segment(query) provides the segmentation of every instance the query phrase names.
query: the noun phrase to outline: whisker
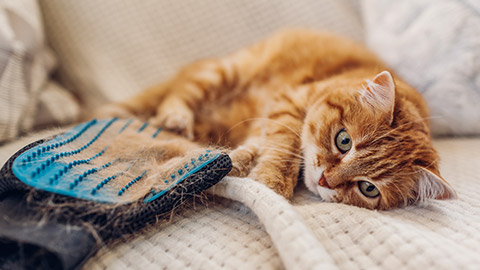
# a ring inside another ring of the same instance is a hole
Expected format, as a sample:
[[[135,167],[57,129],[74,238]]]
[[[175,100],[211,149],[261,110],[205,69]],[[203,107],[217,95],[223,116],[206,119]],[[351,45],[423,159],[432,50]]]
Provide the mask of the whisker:
[[[300,154],[296,152],[292,151],[291,151],[288,149],[279,147],[275,147],[275,145],[271,145],[273,146],[264,146],[263,149],[265,149],[274,150],[282,153],[286,153],[295,157],[297,157],[301,159],[303,159],[303,155]]]

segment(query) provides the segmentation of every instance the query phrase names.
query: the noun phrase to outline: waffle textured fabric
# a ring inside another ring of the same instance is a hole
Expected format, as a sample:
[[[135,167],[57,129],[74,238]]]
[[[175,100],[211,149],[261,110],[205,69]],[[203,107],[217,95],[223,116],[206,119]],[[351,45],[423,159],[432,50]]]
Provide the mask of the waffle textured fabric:
[[[106,0],[102,1],[90,0],[50,0],[40,2],[44,16],[48,38],[59,59],[61,76],[64,82],[77,92],[86,104],[93,106],[106,101],[121,100],[165,79],[184,65],[198,59],[221,56],[255,42],[280,29],[287,27],[306,27],[330,30],[360,40],[364,36],[357,0],[312,0],[297,2],[282,0],[273,2],[268,0],[252,1],[227,1],[205,0],[169,1],[147,0],[140,1],[120,0]]]
[[[75,118],[79,110],[75,100],[63,88],[47,78],[55,65],[55,58],[51,52],[45,44],[41,14],[37,2],[33,0],[6,0],[0,2],[0,142],[11,139],[24,132],[39,126],[55,123],[59,124],[71,121]]]
[[[107,246],[87,263],[83,269],[290,269],[477,269],[480,261],[480,196],[477,192],[480,188],[480,157],[474,149],[480,149],[480,138],[460,139],[435,139],[434,144],[441,157],[441,173],[458,192],[459,199],[448,201],[431,201],[421,205],[389,211],[372,211],[346,205],[323,202],[311,194],[301,182],[292,201],[288,202],[265,187],[251,180],[230,178],[224,180],[211,191],[216,195],[206,201],[206,206],[200,203],[190,205],[188,209],[173,216],[171,221],[160,223],[136,234],[114,245]],[[54,129],[4,145],[0,149],[0,163],[4,163],[15,151],[33,141],[62,131]]]
[[[430,108],[431,113],[432,132],[441,135],[469,135],[480,134],[480,110],[478,106],[480,99],[480,2],[475,0],[424,0],[420,1],[414,0],[399,1],[391,0],[365,0],[363,9],[364,13],[366,34],[365,39],[369,46],[375,51],[407,81],[417,88],[425,97]]]

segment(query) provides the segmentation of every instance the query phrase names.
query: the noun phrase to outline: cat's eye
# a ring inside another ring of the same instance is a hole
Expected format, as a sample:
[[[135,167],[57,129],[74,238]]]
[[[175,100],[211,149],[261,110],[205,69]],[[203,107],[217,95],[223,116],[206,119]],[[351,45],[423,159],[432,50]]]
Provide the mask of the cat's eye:
[[[341,129],[336,136],[335,141],[336,146],[339,151],[343,154],[349,151],[352,147],[352,140],[350,136],[345,129]]]
[[[358,184],[360,190],[362,194],[369,198],[373,198],[377,197],[380,193],[376,186],[371,183],[367,181],[359,181]]]

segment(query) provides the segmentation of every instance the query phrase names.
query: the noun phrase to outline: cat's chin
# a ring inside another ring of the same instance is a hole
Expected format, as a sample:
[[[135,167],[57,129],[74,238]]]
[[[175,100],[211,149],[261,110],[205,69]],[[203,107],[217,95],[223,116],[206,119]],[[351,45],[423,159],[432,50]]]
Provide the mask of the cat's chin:
[[[334,202],[334,198],[336,194],[336,191],[331,189],[325,188],[318,185],[317,184],[316,190],[317,188],[317,194],[324,200],[328,202]]]
[[[334,202],[334,198],[336,194],[336,191],[331,189],[322,187],[310,179],[305,179],[305,183],[308,189],[313,193],[321,198],[325,201],[330,202]]]
[[[325,188],[319,185],[318,182],[323,173],[324,169],[320,167],[315,169],[310,168],[305,170],[305,179],[304,181],[306,186],[311,192],[320,197],[324,200],[328,202],[334,202],[334,198],[336,194],[336,191],[328,188]]]

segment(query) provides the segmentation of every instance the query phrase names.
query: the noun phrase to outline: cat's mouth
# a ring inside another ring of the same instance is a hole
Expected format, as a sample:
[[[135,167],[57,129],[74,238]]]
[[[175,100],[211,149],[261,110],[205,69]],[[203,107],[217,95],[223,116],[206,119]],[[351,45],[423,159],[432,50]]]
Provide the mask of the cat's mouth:
[[[326,188],[331,189],[331,188],[328,183],[324,174],[323,172],[321,176],[321,177],[318,182],[318,184],[322,187]]]
[[[305,167],[305,173],[304,171],[305,179],[305,183],[308,189],[313,193],[320,197],[325,201],[329,202],[333,202],[337,192],[330,187],[325,176],[324,177],[323,173],[325,169],[325,166],[314,166],[310,165]]]

